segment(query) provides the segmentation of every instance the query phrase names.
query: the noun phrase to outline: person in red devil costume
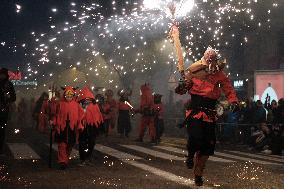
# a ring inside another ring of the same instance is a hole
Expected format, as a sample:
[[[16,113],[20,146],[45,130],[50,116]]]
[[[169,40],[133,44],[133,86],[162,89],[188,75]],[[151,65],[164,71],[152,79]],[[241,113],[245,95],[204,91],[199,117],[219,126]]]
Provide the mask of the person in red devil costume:
[[[151,140],[151,143],[156,143],[156,130],[154,124],[154,99],[152,93],[152,91],[149,84],[145,84],[140,87],[141,93],[140,107],[139,110],[135,111],[141,113],[142,115],[140,122],[139,131],[139,138],[135,141],[142,142],[143,142],[143,138],[145,133],[146,127],[148,127]]]
[[[214,154],[215,145],[216,141],[215,132],[216,121],[217,119],[215,107],[218,99],[223,91],[229,102],[237,106],[238,102],[238,99],[229,79],[222,70],[224,68],[225,62],[218,61],[218,55],[215,49],[208,47],[203,56],[202,59],[192,64],[187,70],[185,74],[185,81],[179,84],[179,85],[176,89],[176,93],[182,95],[188,92],[191,96],[191,101],[190,106],[186,113],[186,119],[184,124],[187,128],[188,138],[188,142],[187,146],[188,152],[188,156],[186,162],[188,169],[194,169],[195,180],[195,184],[199,186],[203,185],[203,181],[202,177],[206,162],[208,160],[209,156]]]
[[[122,137],[124,136],[128,138],[129,136],[129,132],[131,131],[131,127],[130,114],[132,110],[133,107],[130,105],[129,98],[130,97],[132,92],[127,90],[121,90],[117,93],[120,97],[118,105],[118,121],[117,128],[118,132]]]
[[[92,155],[95,144],[99,126],[103,123],[103,117],[100,111],[98,104],[96,104],[95,98],[93,94],[89,88],[85,87],[79,91],[78,101],[84,110],[83,127],[80,128],[79,143],[79,152],[81,163],[80,165],[82,166],[86,165],[86,161],[90,163],[90,159]]]
[[[162,95],[160,94],[155,93],[154,96],[154,105],[153,107],[155,115],[154,122],[155,127],[156,131],[156,137],[157,143],[161,141],[161,139],[160,139],[164,131],[164,119],[163,119],[165,108],[164,110],[164,106],[162,102]]]
[[[113,98],[114,94],[112,90],[110,89],[109,89],[105,91],[106,103],[108,103],[110,106],[111,111],[110,112],[110,121],[109,125],[110,129],[114,129],[116,124],[117,116],[118,105],[117,101]]]
[[[64,170],[67,166],[69,162],[69,158],[72,150],[73,145],[78,142],[79,134],[79,128],[82,128],[81,122],[84,115],[84,111],[80,105],[75,101],[75,88],[68,86],[62,89],[64,90],[63,97],[59,103],[57,113],[53,120],[51,121],[51,125],[54,125],[55,138],[58,143],[58,162],[60,165],[60,169]]]

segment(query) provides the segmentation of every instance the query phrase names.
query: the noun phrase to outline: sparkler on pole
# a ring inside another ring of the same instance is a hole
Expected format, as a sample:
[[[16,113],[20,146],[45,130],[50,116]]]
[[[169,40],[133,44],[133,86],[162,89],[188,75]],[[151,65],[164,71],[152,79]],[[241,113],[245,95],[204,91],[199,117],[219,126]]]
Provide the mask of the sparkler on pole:
[[[170,38],[174,45],[178,59],[178,70],[180,73],[183,80],[185,79],[184,68],[184,61],[183,54],[182,50],[181,45],[179,34],[178,21],[177,23],[175,18],[176,10],[176,6],[174,2],[173,2],[169,4],[168,7],[172,15],[172,25],[170,29],[170,31],[168,37]]]
[[[133,111],[134,107],[127,101],[125,101],[126,106],[127,104]]]
[[[131,108],[130,113],[132,117],[135,115],[135,111],[133,106],[127,101],[123,102]]]

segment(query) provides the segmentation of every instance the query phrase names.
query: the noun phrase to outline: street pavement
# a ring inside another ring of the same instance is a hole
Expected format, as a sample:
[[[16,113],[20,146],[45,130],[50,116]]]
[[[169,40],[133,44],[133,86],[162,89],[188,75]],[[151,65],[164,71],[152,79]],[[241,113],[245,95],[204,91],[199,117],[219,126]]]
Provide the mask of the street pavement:
[[[83,167],[79,166],[80,162],[78,152],[78,147],[75,145],[72,151],[70,165],[65,171],[59,170],[56,161],[57,145],[54,143],[52,154],[52,169],[48,168],[48,158],[49,148],[48,133],[41,134],[31,128],[25,128],[19,130],[11,129],[8,134],[7,144],[5,150],[5,155],[0,157],[0,188],[42,188],[56,188],[60,189],[79,188],[97,188],[146,189],[176,189],[195,188],[253,188],[257,189],[270,188],[281,189],[284,185],[284,156],[265,155],[249,151],[246,146],[226,145],[217,145],[216,154],[209,159],[207,164],[204,176],[205,184],[203,187],[196,187],[194,184],[192,170],[188,170],[185,165],[186,145],[186,138],[163,137],[162,142],[158,145],[152,145],[146,136],[144,143],[134,142],[135,136],[128,138],[122,138],[113,133],[109,137],[99,136],[92,161],[89,165]]]

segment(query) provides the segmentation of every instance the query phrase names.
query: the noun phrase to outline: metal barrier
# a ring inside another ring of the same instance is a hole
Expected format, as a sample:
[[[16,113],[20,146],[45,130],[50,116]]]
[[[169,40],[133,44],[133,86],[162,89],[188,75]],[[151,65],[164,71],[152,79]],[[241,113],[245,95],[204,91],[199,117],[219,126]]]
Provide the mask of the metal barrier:
[[[258,124],[232,123],[216,123],[216,139],[219,141],[234,143],[240,143],[247,144],[249,139],[251,135],[256,129],[256,128],[260,126],[260,123]],[[186,133],[183,129],[177,129],[177,127],[176,126],[184,121],[184,118],[178,117],[171,117],[173,118],[168,118],[164,119],[165,123],[165,131],[172,134],[173,135],[175,134],[179,136],[183,136],[187,134]],[[270,128],[276,124],[268,124],[264,123]],[[284,124],[277,124],[282,128],[283,128]]]

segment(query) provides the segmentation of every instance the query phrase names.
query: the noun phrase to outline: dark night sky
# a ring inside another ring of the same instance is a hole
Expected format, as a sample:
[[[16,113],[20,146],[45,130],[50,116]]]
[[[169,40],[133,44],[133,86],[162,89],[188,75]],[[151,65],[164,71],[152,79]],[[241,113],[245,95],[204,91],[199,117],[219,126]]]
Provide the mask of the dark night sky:
[[[57,22],[64,22],[64,16],[69,10],[70,2],[74,2],[78,4],[81,4],[85,2],[96,2],[110,9],[106,8],[104,13],[106,17],[107,16],[112,14],[111,4],[113,0],[1,0],[0,11],[0,26],[1,30],[0,35],[0,42],[5,41],[6,45],[4,48],[0,45],[0,67],[3,66],[10,67],[16,69],[17,65],[22,65],[26,63],[22,62],[23,58],[23,53],[13,53],[11,49],[7,49],[7,46],[15,45],[20,45],[28,41],[30,36],[31,31],[35,31],[38,33],[44,32],[45,33],[50,30],[48,22],[49,22],[49,17],[52,15]],[[281,38],[281,33],[283,34],[283,26],[282,29],[278,31],[279,35],[279,54],[284,53],[284,45],[283,36]],[[15,4],[19,4],[23,7],[21,11],[18,15],[16,12],[16,8]],[[234,57],[239,58],[241,57],[243,52],[238,50],[234,56]],[[58,12],[56,14],[52,14],[51,8],[53,7],[58,9]],[[279,24],[284,25],[279,22],[280,18],[274,17],[273,19],[278,21]],[[117,0],[118,6],[126,0],[119,1]],[[130,0],[128,1],[132,2],[135,0]]]
[[[6,42],[6,46],[10,46],[16,44],[20,45],[26,41],[30,35],[31,31],[35,31],[38,33],[44,32],[50,30],[48,22],[51,15],[58,22],[64,22],[64,16],[69,10],[70,2],[79,3],[81,4],[91,2],[95,2],[106,7],[105,12],[101,12],[107,16],[112,14],[112,10],[107,7],[111,7],[112,0],[46,0],[1,0],[0,11],[0,26],[1,30],[0,35],[0,42],[4,41]],[[15,65],[23,65],[24,63],[20,61],[23,57],[20,56],[18,52],[16,56],[12,51],[7,49],[0,46],[0,67],[11,67],[14,69],[16,69]],[[16,4],[22,5],[22,10],[18,15],[16,12]],[[57,8],[58,12],[56,14],[52,14],[51,8]],[[118,2],[118,7],[123,1]]]

